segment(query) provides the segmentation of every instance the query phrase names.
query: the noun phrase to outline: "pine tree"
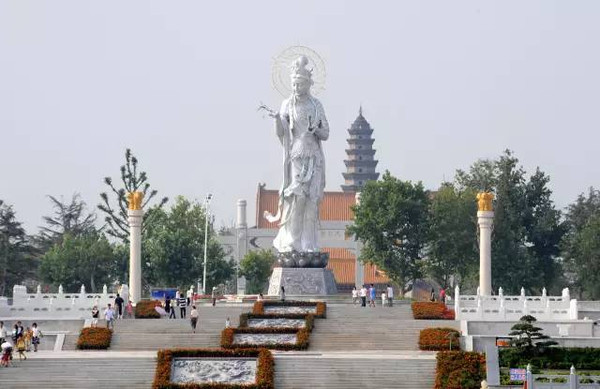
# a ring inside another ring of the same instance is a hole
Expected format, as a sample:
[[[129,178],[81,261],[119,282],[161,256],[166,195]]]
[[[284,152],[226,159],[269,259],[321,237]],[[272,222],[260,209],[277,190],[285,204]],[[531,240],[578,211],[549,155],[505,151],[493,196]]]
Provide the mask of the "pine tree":
[[[536,318],[530,315],[526,315],[521,317],[519,322],[512,326],[509,336],[517,337],[510,340],[511,345],[520,349],[527,355],[533,356],[538,354],[548,347],[559,344],[557,342],[548,340],[550,337],[542,333],[542,328],[536,327],[533,323],[537,322]]]
[[[113,183],[112,178],[106,176],[104,181],[116,198],[116,207],[111,206],[108,194],[104,192],[100,194],[103,203],[98,205],[99,209],[106,214],[105,220],[107,224],[106,233],[127,243],[129,239],[129,234],[127,210],[128,206],[126,198],[127,193],[137,191],[143,192],[144,196],[142,207],[145,211],[143,220],[142,231],[145,231],[155,217],[157,211],[163,207],[169,199],[164,196],[155,207],[148,207],[148,205],[154,197],[158,194],[158,190],[151,190],[146,171],[138,171],[138,160],[132,153],[130,149],[127,149],[125,155],[125,164],[120,167],[122,187],[118,189]]]

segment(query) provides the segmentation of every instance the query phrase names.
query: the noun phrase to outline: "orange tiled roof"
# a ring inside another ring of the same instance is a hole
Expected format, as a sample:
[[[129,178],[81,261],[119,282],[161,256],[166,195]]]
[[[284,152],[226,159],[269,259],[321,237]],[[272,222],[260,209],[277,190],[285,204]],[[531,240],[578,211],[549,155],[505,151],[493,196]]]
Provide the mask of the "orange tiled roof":
[[[320,205],[320,220],[327,221],[343,221],[352,220],[353,214],[350,207],[355,204],[355,194],[350,192],[325,192],[324,197]],[[259,185],[257,194],[256,219],[256,224],[258,228],[277,228],[277,224],[268,222],[263,216],[265,211],[270,212],[275,215],[277,211],[279,197],[278,190],[265,189],[263,185]]]

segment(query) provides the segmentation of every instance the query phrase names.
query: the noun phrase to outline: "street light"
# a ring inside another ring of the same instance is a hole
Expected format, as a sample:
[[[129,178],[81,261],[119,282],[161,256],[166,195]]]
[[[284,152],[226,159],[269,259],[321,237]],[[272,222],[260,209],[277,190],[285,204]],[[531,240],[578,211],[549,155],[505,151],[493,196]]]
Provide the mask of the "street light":
[[[208,229],[209,211],[208,207],[210,202],[212,198],[212,194],[206,194],[204,206],[205,210],[205,228],[204,251],[204,258],[203,281],[203,295],[206,295],[206,289],[207,267],[207,257],[208,235]]]

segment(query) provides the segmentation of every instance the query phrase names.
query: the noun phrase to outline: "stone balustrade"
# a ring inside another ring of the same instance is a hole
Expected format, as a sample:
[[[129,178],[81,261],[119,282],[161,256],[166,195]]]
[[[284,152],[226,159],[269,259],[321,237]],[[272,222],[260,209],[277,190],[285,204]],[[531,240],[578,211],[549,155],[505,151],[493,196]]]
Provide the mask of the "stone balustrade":
[[[457,320],[499,321],[510,320],[516,320],[525,315],[530,315],[544,321],[554,321],[577,320],[578,316],[577,300],[571,299],[568,288],[563,289],[562,296],[547,296],[545,287],[541,296],[527,296],[523,287],[520,295],[515,296],[505,295],[500,287],[498,295],[461,295],[459,286],[455,287],[455,311]]]
[[[0,300],[0,317],[39,318],[51,317],[52,318],[87,318],[91,316],[91,310],[95,304],[102,311],[109,303],[113,305],[116,294],[109,293],[105,284],[102,293],[87,293],[83,285],[78,293],[64,293],[62,286],[59,287],[58,293],[42,293],[39,285],[35,293],[27,293],[26,287],[22,285],[14,285],[13,291],[12,305],[8,305],[7,300]],[[123,294],[127,294],[127,286],[123,285]],[[124,296],[126,301],[128,296]]]

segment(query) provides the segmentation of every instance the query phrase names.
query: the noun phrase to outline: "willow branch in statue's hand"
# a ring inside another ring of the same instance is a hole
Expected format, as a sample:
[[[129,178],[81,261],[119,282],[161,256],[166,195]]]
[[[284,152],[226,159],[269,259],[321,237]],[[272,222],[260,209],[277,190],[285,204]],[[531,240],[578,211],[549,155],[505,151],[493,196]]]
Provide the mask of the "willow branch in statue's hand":
[[[280,113],[272,109],[263,103],[261,101],[261,103],[257,110],[259,111],[263,110],[266,111],[269,116],[273,118],[278,118]]]

